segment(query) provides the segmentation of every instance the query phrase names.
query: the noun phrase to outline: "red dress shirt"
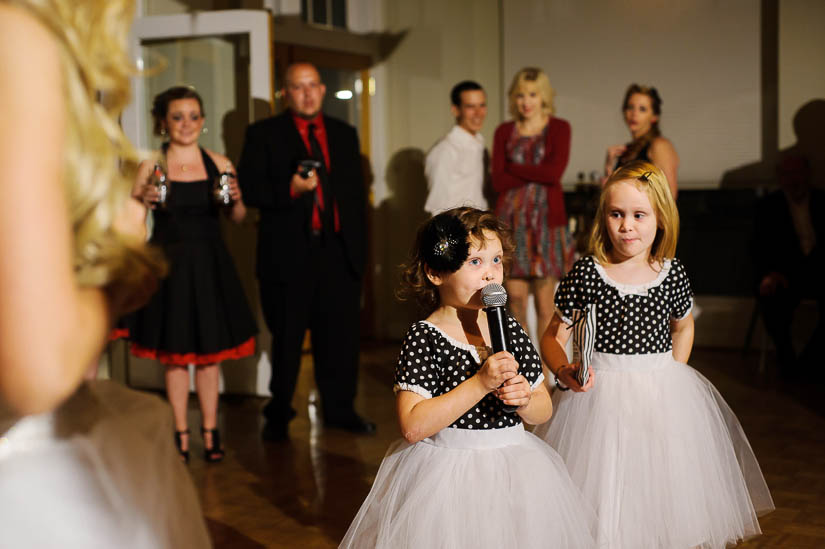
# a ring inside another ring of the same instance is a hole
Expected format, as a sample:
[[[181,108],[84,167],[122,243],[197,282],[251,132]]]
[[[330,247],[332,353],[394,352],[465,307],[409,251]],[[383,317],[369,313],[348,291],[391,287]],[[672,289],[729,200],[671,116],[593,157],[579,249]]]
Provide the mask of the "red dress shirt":
[[[309,138],[309,124],[315,124],[315,136],[319,144],[324,157],[324,161],[328,177],[331,171],[329,151],[326,131],[323,120],[323,115],[320,113],[312,119],[308,120],[299,116],[293,112],[292,114],[293,120],[306,148],[308,155],[312,153]],[[322,227],[321,214],[318,207],[314,207],[312,217],[312,229],[316,231],[320,231]],[[318,203],[322,209],[325,207],[322,185],[318,184],[315,189],[318,199]],[[335,232],[340,232],[340,219],[337,204],[334,204],[334,216]],[[293,194],[293,199],[297,196]]]

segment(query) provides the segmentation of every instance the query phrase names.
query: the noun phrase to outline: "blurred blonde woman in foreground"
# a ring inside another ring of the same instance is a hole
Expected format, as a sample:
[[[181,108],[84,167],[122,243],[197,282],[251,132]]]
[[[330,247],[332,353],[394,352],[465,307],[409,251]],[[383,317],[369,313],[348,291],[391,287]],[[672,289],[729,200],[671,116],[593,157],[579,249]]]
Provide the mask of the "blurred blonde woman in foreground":
[[[143,206],[129,198],[136,165],[135,154],[116,122],[128,95],[129,64],[124,47],[135,5],[127,0],[0,0],[0,158],[6,190],[0,203],[0,442],[0,528],[4,547],[209,547],[209,543],[193,485],[178,461],[171,439],[172,417],[166,404],[108,381],[83,383],[84,372],[97,360],[115,317],[142,304],[154,289],[164,266],[143,244]]]

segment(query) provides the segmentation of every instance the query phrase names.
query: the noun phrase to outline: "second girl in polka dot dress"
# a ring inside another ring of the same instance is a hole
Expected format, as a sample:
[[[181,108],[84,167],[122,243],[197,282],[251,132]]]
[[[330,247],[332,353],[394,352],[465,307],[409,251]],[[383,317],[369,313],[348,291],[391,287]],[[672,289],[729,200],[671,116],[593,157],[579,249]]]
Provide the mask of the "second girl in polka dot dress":
[[[736,417],[710,382],[686,364],[693,344],[692,291],[683,265],[674,257],[679,227],[678,213],[663,172],[649,163],[637,161],[626,165],[613,174],[604,186],[590,244],[593,255],[580,259],[562,281],[556,295],[556,315],[542,339],[542,353],[559,387],[552,398],[557,411],[552,421],[535,429],[563,456],[572,477],[600,517],[600,545],[622,549],[697,548],[724,548],[727,544],[760,533],[757,515],[773,508],[771,497],[749,444]],[[577,378],[579,364],[570,364],[563,349],[572,331],[581,351],[577,362],[590,365],[591,386],[582,387]]]
[[[508,323],[512,352],[491,353],[489,332],[479,293],[488,283],[501,283],[513,248],[509,231],[493,214],[470,208],[457,208],[435,216],[420,229],[410,262],[404,272],[403,293],[418,300],[429,316],[409,329],[400,354],[395,377],[399,423],[404,438],[391,445],[381,465],[372,488],[340,546],[347,548],[540,548],[595,548],[595,516],[584,503],[557,453],[523,428],[523,422],[535,424],[548,420],[552,409],[542,370],[541,361],[524,330],[509,316]],[[511,414],[503,409],[504,404],[517,407]]]

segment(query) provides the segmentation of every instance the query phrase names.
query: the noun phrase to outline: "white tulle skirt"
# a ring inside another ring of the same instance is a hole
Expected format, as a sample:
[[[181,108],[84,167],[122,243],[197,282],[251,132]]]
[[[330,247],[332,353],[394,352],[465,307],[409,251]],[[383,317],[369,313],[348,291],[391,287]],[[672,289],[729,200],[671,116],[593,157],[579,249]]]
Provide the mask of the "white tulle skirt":
[[[85,384],[56,411],[15,420],[0,412],[0,546],[12,548],[135,549],[203,549],[211,546],[195,490],[186,468],[182,465],[172,442],[173,425],[170,407],[156,397],[127,389],[113,382],[102,381]]]
[[[691,367],[675,361],[670,353],[643,355],[618,355],[594,353],[592,362],[596,377],[594,387],[586,393],[554,392],[554,417],[534,432],[557,450],[566,462],[571,477],[599,515],[601,541],[611,549],[650,549],[724,548],[727,544],[761,533],[756,516],[774,509],[771,496],[749,443],[735,415],[709,381]]]
[[[578,490],[572,483],[561,459],[555,451],[520,426],[501,429],[477,431],[448,428],[427,439],[412,445],[402,440],[393,444],[383,460],[372,488],[341,543],[342,548],[424,549],[471,548],[476,549],[513,547],[523,549],[552,547],[578,549],[595,547],[595,515],[584,503]]]

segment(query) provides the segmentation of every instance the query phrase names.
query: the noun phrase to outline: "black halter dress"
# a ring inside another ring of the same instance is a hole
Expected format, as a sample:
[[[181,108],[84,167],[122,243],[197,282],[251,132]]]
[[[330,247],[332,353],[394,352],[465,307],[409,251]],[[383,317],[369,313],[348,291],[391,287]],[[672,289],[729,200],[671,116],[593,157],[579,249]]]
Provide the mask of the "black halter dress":
[[[249,356],[255,352],[256,325],[232,259],[227,249],[220,231],[220,208],[212,198],[213,181],[219,174],[218,168],[206,152],[201,148],[201,155],[208,177],[203,180],[187,182],[172,181],[166,206],[154,210],[154,229],[150,242],[164,250],[170,265],[169,276],[161,281],[158,291],[146,306],[135,313],[130,323],[131,353],[138,357],[156,359],[167,365],[207,364]]]

